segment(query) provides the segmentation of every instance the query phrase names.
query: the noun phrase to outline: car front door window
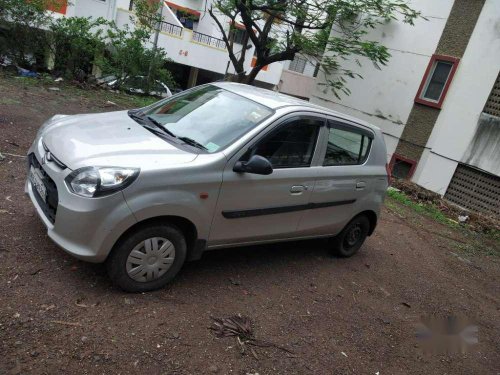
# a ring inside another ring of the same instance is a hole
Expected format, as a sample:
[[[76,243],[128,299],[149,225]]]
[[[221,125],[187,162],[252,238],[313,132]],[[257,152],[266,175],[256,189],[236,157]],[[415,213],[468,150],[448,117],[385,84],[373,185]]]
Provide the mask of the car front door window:
[[[253,155],[258,155],[264,157],[269,160],[274,169],[309,167],[312,161],[317,141],[319,128],[324,122],[323,120],[313,119],[302,118],[289,121],[277,129],[251,149],[242,159],[246,160]]]

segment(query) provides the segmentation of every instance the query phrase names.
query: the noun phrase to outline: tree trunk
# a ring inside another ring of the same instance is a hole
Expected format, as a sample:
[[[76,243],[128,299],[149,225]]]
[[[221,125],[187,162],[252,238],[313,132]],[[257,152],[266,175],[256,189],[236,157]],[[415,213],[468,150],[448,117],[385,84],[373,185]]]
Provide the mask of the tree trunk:
[[[259,64],[258,64],[251,70],[249,74],[241,76],[241,80],[240,78],[239,82],[242,83],[250,85],[253,84],[254,81],[259,72],[262,70],[263,66]]]

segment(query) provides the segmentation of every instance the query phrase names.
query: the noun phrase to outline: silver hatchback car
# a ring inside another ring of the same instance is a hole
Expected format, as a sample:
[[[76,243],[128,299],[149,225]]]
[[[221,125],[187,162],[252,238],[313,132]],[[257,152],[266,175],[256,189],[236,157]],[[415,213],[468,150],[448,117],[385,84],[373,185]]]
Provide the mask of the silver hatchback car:
[[[25,189],[48,229],[48,235],[56,244],[75,257],[92,262],[105,262],[112,281],[126,291],[147,291],[162,287],[174,278],[186,260],[198,260],[206,249],[331,236],[332,249],[340,256],[348,257],[357,252],[366,238],[374,231],[388,184],[385,144],[380,129],[358,120],[278,93],[233,83],[215,83],[194,88],[141,109],[95,114],[54,116],[41,127],[28,153],[29,167]]]

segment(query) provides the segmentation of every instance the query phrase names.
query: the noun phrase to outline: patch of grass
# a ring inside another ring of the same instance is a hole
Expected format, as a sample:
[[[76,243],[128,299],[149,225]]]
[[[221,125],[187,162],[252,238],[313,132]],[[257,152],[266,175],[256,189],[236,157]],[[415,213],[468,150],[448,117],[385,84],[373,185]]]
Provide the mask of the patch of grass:
[[[414,201],[404,193],[390,188],[387,193],[388,198],[385,202],[386,207],[392,211],[400,215],[405,215],[404,207],[405,207],[445,225],[451,229],[459,229],[461,232],[461,236],[465,237],[466,243],[455,241],[451,241],[451,245],[456,251],[469,256],[483,255],[500,257],[500,231],[496,230],[492,230],[486,233],[479,232],[471,230],[467,225],[462,225],[446,216],[437,206],[431,203],[422,203]],[[453,231],[450,231],[450,235],[453,235]],[[412,220],[410,215],[409,220]]]
[[[418,213],[423,214],[441,223],[449,226],[453,228],[457,228],[461,225],[455,221],[450,219],[443,214],[435,205],[428,203],[418,203],[411,200],[408,196],[401,192],[393,189],[388,189],[387,195],[394,200],[412,209]]]
[[[6,97],[2,97],[1,99],[0,97],[0,105],[14,105],[21,104],[21,102],[17,100],[10,98]]]
[[[395,201],[391,199],[387,199],[385,202],[385,206],[392,211],[400,215],[400,216],[404,216],[405,211],[401,205],[396,203]]]
[[[459,252],[466,255],[473,256],[481,255],[496,256],[496,257],[500,256],[500,249],[497,247],[492,247],[485,244],[477,240],[467,243],[463,243],[455,242],[452,247]]]

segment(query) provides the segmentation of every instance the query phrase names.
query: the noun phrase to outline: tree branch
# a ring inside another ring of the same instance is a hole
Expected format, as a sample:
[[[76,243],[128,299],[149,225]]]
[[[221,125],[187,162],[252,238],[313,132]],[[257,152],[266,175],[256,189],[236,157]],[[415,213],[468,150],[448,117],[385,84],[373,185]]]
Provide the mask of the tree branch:
[[[213,11],[213,7],[209,7],[211,8],[208,10],[210,15],[214,20],[219,28],[222,34],[222,38],[225,42],[229,57],[234,67],[237,74],[244,74],[243,67],[241,63],[240,64],[234,53],[233,47],[233,43],[228,40],[228,37],[223,26],[219,20],[215,15]]]

